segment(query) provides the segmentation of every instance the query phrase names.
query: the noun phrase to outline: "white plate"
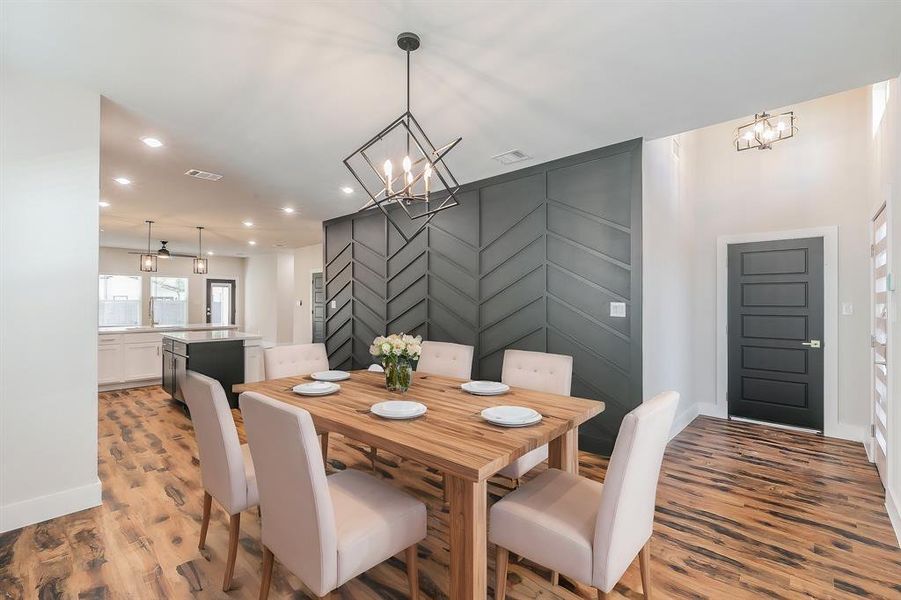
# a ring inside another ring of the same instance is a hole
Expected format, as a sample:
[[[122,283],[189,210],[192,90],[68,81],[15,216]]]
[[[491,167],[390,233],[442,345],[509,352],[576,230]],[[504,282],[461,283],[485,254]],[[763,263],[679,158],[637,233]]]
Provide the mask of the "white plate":
[[[484,419],[495,424],[510,427],[519,427],[534,424],[540,422],[542,418],[541,414],[531,408],[516,406],[497,406],[484,409],[480,414]]]
[[[505,393],[510,389],[508,385],[499,382],[485,381],[471,381],[461,385],[461,388],[465,391],[472,394],[488,396],[499,395]]]
[[[423,403],[408,401],[398,401],[393,400],[382,402],[372,405],[371,412],[384,418],[393,419],[410,419],[418,417],[427,412],[427,408]]]
[[[318,381],[334,382],[348,379],[351,375],[347,372],[338,370],[330,370],[326,371],[315,372],[311,374],[312,378]]]
[[[373,372],[383,373],[384,372],[384,368],[380,365],[376,364],[373,364],[368,367],[368,371]]]
[[[341,389],[340,385],[333,383],[316,381],[318,382],[303,383],[293,387],[292,390],[296,393],[309,396],[316,396],[327,395],[338,391]]]

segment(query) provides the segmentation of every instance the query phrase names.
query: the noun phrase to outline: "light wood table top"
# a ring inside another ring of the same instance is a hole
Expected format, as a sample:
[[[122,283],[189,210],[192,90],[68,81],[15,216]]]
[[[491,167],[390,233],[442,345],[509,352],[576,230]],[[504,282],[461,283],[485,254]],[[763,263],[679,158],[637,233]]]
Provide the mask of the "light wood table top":
[[[391,393],[385,387],[384,374],[365,371],[353,371],[349,380],[341,381],[339,393],[319,397],[301,396],[291,391],[292,386],[311,380],[307,375],[234,385],[234,392],[253,391],[303,408],[310,412],[318,430],[335,432],[435,468],[445,473],[470,481],[483,481],[520,456],[572,430],[604,410],[604,402],[574,397],[563,396],[515,388],[500,396],[478,396],[469,394],[460,389],[461,380],[417,373],[407,394]],[[485,422],[479,414],[482,409],[499,405],[518,405],[532,408],[544,416],[539,424],[521,428],[505,428]],[[368,409],[376,402],[401,399],[423,402],[429,409],[424,416],[411,420],[387,420],[372,414]]]

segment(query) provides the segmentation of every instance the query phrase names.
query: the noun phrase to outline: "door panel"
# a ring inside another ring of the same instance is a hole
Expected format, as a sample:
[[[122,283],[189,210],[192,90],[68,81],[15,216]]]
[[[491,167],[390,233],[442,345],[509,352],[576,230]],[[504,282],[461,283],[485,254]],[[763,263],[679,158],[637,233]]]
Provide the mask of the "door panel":
[[[889,398],[888,393],[888,287],[889,253],[885,207],[883,207],[873,220],[872,225],[872,308],[872,356],[874,373],[872,394],[873,400],[873,415],[874,461],[884,485],[887,485],[887,419]]]
[[[729,374],[728,395],[729,415],[822,430],[823,426],[823,238],[796,239],[730,245],[728,249],[728,370]]]
[[[206,279],[206,322],[218,325],[236,325],[236,280],[216,279]]]

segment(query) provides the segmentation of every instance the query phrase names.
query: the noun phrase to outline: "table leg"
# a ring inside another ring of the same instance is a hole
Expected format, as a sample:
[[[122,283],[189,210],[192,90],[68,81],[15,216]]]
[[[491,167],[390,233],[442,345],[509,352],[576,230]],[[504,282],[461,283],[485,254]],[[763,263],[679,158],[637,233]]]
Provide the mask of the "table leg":
[[[549,467],[576,474],[579,474],[578,451],[578,427],[576,427],[551,441],[549,445]]]
[[[447,475],[447,491],[449,503],[450,536],[450,598],[457,600],[482,600],[486,599],[487,581],[487,481],[474,482]]]

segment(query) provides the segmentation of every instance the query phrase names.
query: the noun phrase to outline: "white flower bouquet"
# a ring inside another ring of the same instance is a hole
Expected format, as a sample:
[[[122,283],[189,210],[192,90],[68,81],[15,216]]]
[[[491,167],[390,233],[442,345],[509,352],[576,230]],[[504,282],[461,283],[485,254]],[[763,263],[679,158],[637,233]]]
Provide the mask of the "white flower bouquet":
[[[412,380],[412,363],[419,360],[422,340],[421,336],[413,336],[402,333],[376,337],[369,349],[371,355],[378,359],[385,370],[386,384],[388,390],[406,392]]]

